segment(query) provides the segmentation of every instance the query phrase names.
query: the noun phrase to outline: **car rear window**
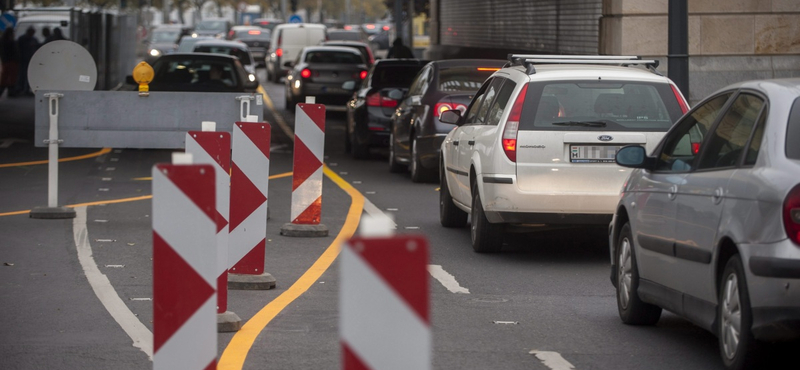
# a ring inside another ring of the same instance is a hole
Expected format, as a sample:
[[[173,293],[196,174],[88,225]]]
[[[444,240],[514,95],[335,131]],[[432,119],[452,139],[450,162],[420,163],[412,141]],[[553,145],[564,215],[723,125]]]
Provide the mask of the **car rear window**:
[[[800,142],[800,97],[794,100],[787,124],[787,132],[785,145],[787,158],[798,160],[800,160]]]
[[[467,67],[455,67],[443,68],[439,71],[438,82],[438,90],[446,92],[466,92],[477,91],[483,83],[496,69],[488,68],[481,68],[473,66]]]
[[[422,69],[423,65],[403,66],[395,66],[376,67],[371,81],[371,85],[376,88],[387,88],[396,87],[400,88],[405,87],[409,87],[417,73]]]
[[[238,82],[237,74],[234,65],[230,63],[211,60],[195,60],[189,59],[167,60],[161,59],[155,63],[153,67],[155,72],[153,82],[166,85],[212,85],[216,84],[228,87],[236,86]]]
[[[314,51],[306,53],[305,62],[310,63],[321,63],[344,64],[363,64],[364,62],[362,55],[344,52],[324,51]]]
[[[666,83],[656,83],[620,81],[577,80],[533,83],[529,86],[522,112],[520,129],[531,130],[598,131],[666,131],[682,116],[682,112],[670,85]]]
[[[237,57],[243,65],[250,65],[250,59],[246,51],[241,49],[228,47],[214,46],[195,46],[195,52],[201,52],[219,54],[225,55],[229,55]]]

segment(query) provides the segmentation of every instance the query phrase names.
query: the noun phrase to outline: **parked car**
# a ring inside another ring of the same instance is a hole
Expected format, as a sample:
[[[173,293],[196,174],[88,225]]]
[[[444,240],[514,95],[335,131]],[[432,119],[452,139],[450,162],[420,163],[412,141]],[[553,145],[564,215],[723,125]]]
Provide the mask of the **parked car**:
[[[241,42],[246,44],[257,66],[262,66],[265,62],[266,53],[269,48],[270,43],[271,33],[268,29],[255,27],[251,28],[243,28],[235,29],[232,40]]]
[[[626,146],[616,154],[616,163],[634,169],[623,188],[615,216],[610,228],[611,280],[617,290],[617,306],[622,322],[634,325],[654,325],[659,319],[663,308],[677,314],[717,335],[723,364],[729,369],[759,368],[759,346],[766,342],[800,340],[800,143],[800,79],[741,82],[721,89],[696,106],[669,131],[650,155],[642,146]]]
[[[225,38],[232,26],[231,21],[226,18],[207,18],[200,21],[196,26],[193,33],[193,36],[211,36],[220,39]]]
[[[614,165],[614,155],[620,147],[630,144],[641,144],[650,151],[687,109],[686,101],[675,85],[668,78],[639,66],[655,67],[658,63],[631,57],[596,56],[523,56],[510,57],[511,65],[496,72],[486,81],[465,110],[448,110],[441,113],[441,121],[458,125],[441,143],[440,170],[440,223],[446,227],[463,227],[470,213],[472,247],[478,254],[501,251],[504,232],[509,227],[536,230],[546,227],[607,226],[615,211],[620,189],[631,170]]]
[[[285,81],[286,93],[286,110],[293,110],[296,103],[304,102],[306,96],[315,96],[316,102],[333,106],[327,109],[338,109],[334,106],[344,106],[352,93],[352,89],[347,89],[343,86],[345,82],[351,81],[355,85],[359,85],[367,74],[367,67],[361,54],[358,50],[348,47],[314,46],[304,48],[294,63],[290,63],[292,68]]]
[[[184,36],[189,34],[189,28],[183,25],[164,25],[153,28],[150,34],[150,41],[148,47],[147,53],[145,57],[145,61],[151,64],[156,59],[161,56],[175,52],[177,49],[179,40]]]
[[[439,154],[440,146],[445,137],[455,126],[451,124],[441,122],[438,117],[442,111],[449,109],[464,110],[472,97],[486,79],[495,71],[501,68],[507,62],[502,60],[462,59],[464,60],[447,60],[430,62],[415,76],[407,94],[399,105],[392,121],[389,144],[389,168],[391,172],[401,172],[410,169],[412,182],[432,182],[438,179]]]
[[[363,159],[368,158],[371,147],[387,147],[388,143],[392,117],[400,101],[407,91],[414,77],[428,62],[423,60],[405,59],[388,59],[376,61],[370,70],[360,89],[355,92],[347,105],[347,132],[345,136],[345,148],[357,159]]]
[[[332,41],[326,41],[321,43],[321,45],[328,46],[336,46],[351,47],[357,49],[362,55],[368,67],[370,67],[375,63],[375,58],[368,44],[361,42],[355,41],[337,40]]]
[[[248,79],[251,81],[256,81],[256,70],[255,62],[248,49],[247,45],[241,42],[215,39],[198,41],[194,46],[194,52],[209,53],[235,56],[239,59],[244,69],[248,74]]]
[[[317,45],[326,40],[326,26],[319,24],[291,23],[286,23],[277,26],[272,32],[270,46],[265,59],[267,74],[267,79],[273,82],[278,83],[281,77],[286,76],[290,68],[285,66],[286,61],[295,61],[303,47]]]
[[[228,55],[204,53],[173,53],[159,58],[153,63],[154,77],[149,86],[150,91],[186,91],[209,92],[255,92],[258,88],[258,82],[249,79],[238,58]],[[117,90],[124,91],[138,91],[138,85],[129,74],[126,79],[126,83],[118,87]]]

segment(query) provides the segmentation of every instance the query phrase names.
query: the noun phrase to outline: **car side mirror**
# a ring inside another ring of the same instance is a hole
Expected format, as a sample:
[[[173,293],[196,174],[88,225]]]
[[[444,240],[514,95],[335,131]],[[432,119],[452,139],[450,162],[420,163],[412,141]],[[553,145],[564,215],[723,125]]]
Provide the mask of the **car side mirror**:
[[[618,165],[631,168],[645,168],[649,167],[649,162],[644,147],[637,145],[630,145],[622,148],[616,153],[615,160]]]
[[[441,113],[439,120],[444,123],[452,124],[456,124],[457,125],[461,118],[461,112],[458,110],[454,110],[450,109],[452,110],[447,110]]]
[[[390,90],[387,95],[390,99],[395,100],[402,100],[404,95],[403,91],[398,89],[392,89],[394,90]]]
[[[356,89],[356,82],[352,80],[348,81],[347,81],[342,84],[342,89],[349,90],[351,91]]]
[[[244,81],[244,85],[245,89],[250,90],[254,90],[258,89],[259,85],[259,83],[257,79],[255,81],[251,81],[248,79]]]

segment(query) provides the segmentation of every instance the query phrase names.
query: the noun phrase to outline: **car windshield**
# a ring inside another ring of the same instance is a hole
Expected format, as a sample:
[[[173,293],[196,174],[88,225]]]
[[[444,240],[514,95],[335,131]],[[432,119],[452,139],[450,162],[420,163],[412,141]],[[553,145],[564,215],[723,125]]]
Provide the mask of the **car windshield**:
[[[642,131],[667,131],[682,114],[674,94],[668,84],[660,83],[601,81],[563,81],[547,83],[531,83],[528,89],[521,119],[522,129],[533,130],[562,130],[573,131],[577,130]]]
[[[360,55],[352,53],[335,51],[311,51],[306,54],[304,61],[308,63],[317,63],[340,64],[364,64],[363,58]]]
[[[371,81],[371,85],[376,88],[405,87],[407,88],[413,80],[416,74],[422,69],[423,65],[405,66],[399,66],[389,65],[391,66],[382,67],[378,66],[373,73]]]
[[[152,42],[157,43],[166,43],[170,42],[173,43],[177,41],[181,31],[175,30],[157,30],[152,32]]]
[[[250,59],[248,55],[246,50],[239,49],[239,48],[223,46],[210,46],[200,45],[195,47],[194,51],[197,52],[211,53],[218,54],[235,56],[240,60],[243,65],[250,65]]]
[[[438,80],[438,90],[446,92],[474,92],[478,90],[484,82],[496,69],[485,69],[472,66],[466,67],[456,67],[444,68],[440,70]]]
[[[163,85],[182,86],[181,91],[193,91],[195,86],[199,88],[217,85],[223,87],[232,87],[237,85],[238,80],[234,64],[229,61],[208,59],[194,59],[186,58],[184,59],[159,59],[153,66],[155,74],[153,80],[153,85]]]
[[[205,30],[216,31],[226,31],[226,21],[202,21],[197,25],[196,30],[207,31]]]

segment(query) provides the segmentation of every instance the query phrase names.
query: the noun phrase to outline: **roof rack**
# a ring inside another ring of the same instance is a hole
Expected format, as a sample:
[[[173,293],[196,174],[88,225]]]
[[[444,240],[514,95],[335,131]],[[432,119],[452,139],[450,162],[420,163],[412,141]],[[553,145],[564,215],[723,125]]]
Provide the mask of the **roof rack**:
[[[525,65],[527,74],[535,74],[536,72],[534,65],[539,64],[589,64],[612,65],[628,66],[633,65],[643,65],[654,74],[663,75],[655,69],[659,66],[659,60],[643,60],[638,56],[623,56],[601,55],[546,55],[524,54],[508,54],[509,65]]]

